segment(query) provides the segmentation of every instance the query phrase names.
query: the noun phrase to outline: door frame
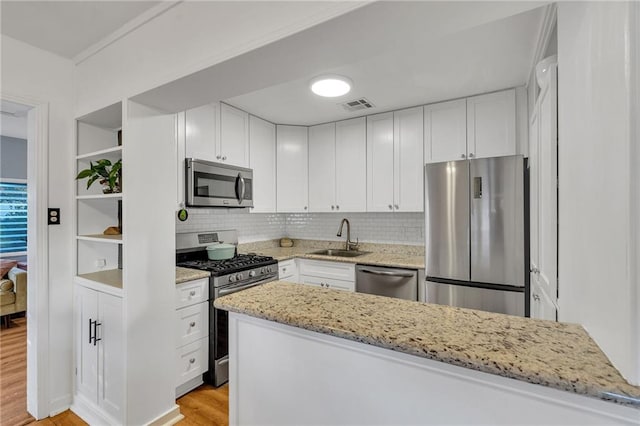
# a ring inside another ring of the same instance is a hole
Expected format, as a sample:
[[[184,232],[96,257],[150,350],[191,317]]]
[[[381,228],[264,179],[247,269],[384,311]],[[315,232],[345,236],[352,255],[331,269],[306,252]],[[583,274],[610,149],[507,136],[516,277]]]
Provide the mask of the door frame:
[[[48,192],[49,103],[42,100],[1,92],[0,99],[32,107],[28,113],[27,176],[27,188],[28,206],[27,221],[28,225],[27,260],[29,266],[28,279],[31,284],[27,295],[27,411],[38,420],[49,416],[48,380],[49,348],[49,267],[47,216]]]

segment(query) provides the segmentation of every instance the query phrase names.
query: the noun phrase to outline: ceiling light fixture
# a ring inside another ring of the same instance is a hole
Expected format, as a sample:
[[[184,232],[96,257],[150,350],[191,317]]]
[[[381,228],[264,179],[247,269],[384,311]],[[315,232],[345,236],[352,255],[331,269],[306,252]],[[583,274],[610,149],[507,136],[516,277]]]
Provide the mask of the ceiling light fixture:
[[[312,92],[319,96],[326,97],[337,97],[342,96],[350,92],[352,84],[351,80],[345,77],[337,75],[327,75],[319,77],[312,80],[310,87]]]

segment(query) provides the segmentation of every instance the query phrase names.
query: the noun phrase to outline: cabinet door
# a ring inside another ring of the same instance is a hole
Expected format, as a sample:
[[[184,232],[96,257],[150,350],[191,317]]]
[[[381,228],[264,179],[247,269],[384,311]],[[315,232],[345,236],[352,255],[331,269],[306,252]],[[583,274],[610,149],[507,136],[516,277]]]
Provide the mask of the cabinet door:
[[[367,116],[367,211],[374,212],[384,212],[393,211],[394,197],[394,117],[393,112]],[[422,165],[422,158],[418,159]]]
[[[394,210],[404,212],[424,212],[423,195],[424,191],[423,176],[423,144],[423,107],[418,107],[395,112],[394,113]]]
[[[185,143],[184,150],[186,158],[195,158],[210,161],[221,161],[217,156],[217,149],[219,126],[219,119],[220,115],[219,104],[215,103],[191,109],[185,111],[184,123],[185,127]]]
[[[221,160],[225,163],[245,167],[249,167],[249,117],[247,113],[226,104],[221,104],[219,155],[221,155]]]
[[[483,158],[516,155],[516,138],[515,127],[516,119],[515,96],[515,89],[467,98],[467,142],[469,158]]]
[[[303,284],[322,287],[354,292],[355,290],[355,286],[354,282],[343,281],[325,277],[318,277],[314,276],[300,275],[300,283]]]
[[[249,132],[250,140],[250,148],[249,165],[253,170],[253,196],[254,206],[251,212],[263,212],[272,213],[276,211],[276,130],[275,125],[251,115],[249,118],[250,128]]]
[[[78,285],[74,287],[74,312],[76,332],[76,392],[92,402],[97,403],[98,397],[98,364],[97,347],[89,336],[93,336],[93,321],[98,321],[98,292]]]
[[[366,181],[367,177],[366,165],[367,161],[366,152],[366,119],[362,117],[336,123],[336,211],[347,212],[365,212],[367,197]]]
[[[336,198],[336,130],[335,122],[321,125],[309,127],[309,212],[330,212],[335,210]]]
[[[123,419],[124,395],[124,353],[122,298],[100,293],[98,297],[99,323],[97,334],[100,340],[98,346],[98,353],[100,381],[98,391],[98,404],[103,410],[115,419]]]
[[[467,139],[466,100],[462,99],[430,105],[424,106],[424,159],[425,163],[432,163],[448,161],[453,161],[466,158],[467,148]]]
[[[277,212],[306,212],[308,208],[308,134],[307,127],[299,126],[282,126],[278,125],[277,131]]]
[[[530,309],[530,314],[531,318],[547,320],[553,321],[557,321],[557,308],[545,292],[539,285],[537,281],[532,281],[531,284]]]
[[[557,297],[557,149],[557,98],[556,69],[553,65],[548,73],[551,80],[546,89],[541,92],[539,98],[539,145],[538,149],[539,155],[539,182],[538,195],[539,211],[538,220],[539,224],[538,235],[538,279],[542,288],[555,304]]]

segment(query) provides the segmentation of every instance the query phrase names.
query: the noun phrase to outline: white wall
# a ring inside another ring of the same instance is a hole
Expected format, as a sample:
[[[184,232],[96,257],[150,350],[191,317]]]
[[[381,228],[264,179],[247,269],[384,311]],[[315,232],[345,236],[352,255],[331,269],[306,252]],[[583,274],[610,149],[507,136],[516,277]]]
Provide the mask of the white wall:
[[[73,185],[73,142],[74,138],[73,121],[73,65],[70,61],[5,36],[0,36],[2,69],[0,86],[3,95],[32,98],[49,104],[49,206],[62,208],[60,225],[49,227],[49,330],[38,330],[44,333],[49,333],[50,341],[49,355],[50,363],[48,384],[50,412],[65,408],[70,403],[72,388],[72,243],[73,228],[71,220]]]
[[[621,373],[632,383],[640,384],[638,349],[639,342],[637,265],[640,261],[637,250],[637,231],[639,221],[638,210],[631,207],[638,199],[638,150],[630,134],[631,127],[639,118],[630,111],[631,94],[629,62],[630,48],[637,48],[639,39],[630,35],[630,10],[633,2],[560,2],[558,6],[559,118],[559,320],[583,324]]]
[[[79,115],[95,110],[218,63],[314,25],[358,7],[364,2],[354,1],[322,1],[284,2],[244,1],[240,2],[224,1],[208,1],[204,2],[182,2],[77,65],[76,70],[77,99]]]

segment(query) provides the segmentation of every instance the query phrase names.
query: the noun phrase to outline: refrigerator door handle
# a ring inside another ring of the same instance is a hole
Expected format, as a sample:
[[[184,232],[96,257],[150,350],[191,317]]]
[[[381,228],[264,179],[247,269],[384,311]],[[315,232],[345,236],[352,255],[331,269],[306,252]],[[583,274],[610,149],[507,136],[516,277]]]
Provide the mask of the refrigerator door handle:
[[[474,177],[474,199],[481,199],[482,197],[482,177]]]

